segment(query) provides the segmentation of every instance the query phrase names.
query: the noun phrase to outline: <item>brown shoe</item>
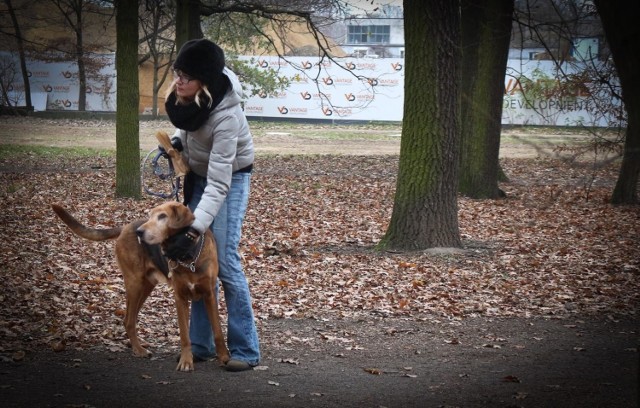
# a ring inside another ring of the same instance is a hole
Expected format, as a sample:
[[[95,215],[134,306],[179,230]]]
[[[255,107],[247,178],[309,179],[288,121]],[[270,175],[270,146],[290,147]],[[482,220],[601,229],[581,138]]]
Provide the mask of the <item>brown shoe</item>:
[[[228,371],[235,372],[239,372],[243,371],[252,370],[253,368],[250,364],[244,361],[234,359],[230,359],[225,366],[225,369]]]

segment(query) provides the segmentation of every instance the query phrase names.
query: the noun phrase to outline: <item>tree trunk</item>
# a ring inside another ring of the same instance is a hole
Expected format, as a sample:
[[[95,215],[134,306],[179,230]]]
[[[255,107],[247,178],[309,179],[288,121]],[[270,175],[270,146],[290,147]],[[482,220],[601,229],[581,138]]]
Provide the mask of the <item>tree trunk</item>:
[[[152,114],[154,119],[158,118],[158,107],[159,109],[158,100],[158,96],[159,88],[158,84],[159,80],[158,75],[158,69],[159,71],[158,63],[156,58],[154,58],[153,63],[153,71],[152,94],[152,110],[153,110]]]
[[[82,13],[83,9],[80,4],[76,9],[76,22],[75,26],[76,38],[76,48],[78,71],[79,90],[78,105],[78,111],[86,111],[86,88],[87,90],[86,72],[84,56],[83,33],[82,27],[83,23],[82,18]]]
[[[12,21],[14,28],[19,55],[21,72],[24,85],[25,99],[25,104],[28,111],[32,111],[33,107],[30,92],[31,94],[29,76],[26,64],[26,59],[22,35],[18,21],[13,7],[10,0],[4,0]]]
[[[621,84],[623,101],[627,112],[628,120],[625,138],[624,153],[618,179],[611,198],[613,204],[638,204],[637,188],[640,172],[640,79],[637,74],[640,70],[640,43],[637,37],[640,18],[640,10],[634,2],[607,0],[596,0],[595,3],[602,22],[606,37]]]
[[[502,110],[504,93],[504,77],[506,70],[512,24],[513,0],[462,0],[462,97],[460,183],[459,189],[460,193],[471,198],[484,199],[498,198],[504,195],[498,186],[499,172],[499,154]]]
[[[176,49],[179,50],[182,45],[187,41],[191,39],[203,38],[203,34],[200,23],[200,1],[181,0],[176,1]]]
[[[403,126],[401,142],[399,171],[392,215],[388,229],[378,247],[387,250],[418,250],[436,247],[461,247],[457,215],[458,168],[459,158],[459,107],[460,17],[459,5],[457,1],[425,2],[418,0],[404,0],[405,48],[405,89]]]
[[[138,32],[137,3],[126,0],[116,0],[117,49],[116,54],[117,86],[116,137],[116,195],[120,197],[126,197],[141,198],[139,130],[139,109],[138,48]]]

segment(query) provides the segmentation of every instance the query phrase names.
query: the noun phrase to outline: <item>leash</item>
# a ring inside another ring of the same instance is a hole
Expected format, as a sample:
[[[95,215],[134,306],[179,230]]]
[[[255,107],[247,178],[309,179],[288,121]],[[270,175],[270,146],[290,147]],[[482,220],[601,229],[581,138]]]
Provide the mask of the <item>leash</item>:
[[[174,198],[179,201],[179,195],[181,187],[181,182],[180,177],[176,175],[173,164],[167,153],[157,148],[150,151],[143,160],[141,175],[143,188],[146,194],[165,199]],[[168,182],[172,183],[169,192],[163,192],[161,186]]]
[[[194,274],[196,270],[196,263],[198,259],[202,252],[206,235],[202,234],[200,238],[200,243],[197,255],[195,257],[190,263],[185,263],[179,260],[174,260],[168,259],[168,264],[171,272],[181,266],[188,268]],[[171,266],[173,261],[175,266]]]

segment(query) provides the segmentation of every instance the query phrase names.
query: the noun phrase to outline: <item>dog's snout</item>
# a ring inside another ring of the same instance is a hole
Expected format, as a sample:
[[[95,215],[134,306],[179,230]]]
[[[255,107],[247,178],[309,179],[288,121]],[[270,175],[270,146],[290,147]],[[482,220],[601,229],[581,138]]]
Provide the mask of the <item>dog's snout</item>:
[[[136,229],[136,235],[140,238],[142,238],[144,235],[144,229],[140,227]]]

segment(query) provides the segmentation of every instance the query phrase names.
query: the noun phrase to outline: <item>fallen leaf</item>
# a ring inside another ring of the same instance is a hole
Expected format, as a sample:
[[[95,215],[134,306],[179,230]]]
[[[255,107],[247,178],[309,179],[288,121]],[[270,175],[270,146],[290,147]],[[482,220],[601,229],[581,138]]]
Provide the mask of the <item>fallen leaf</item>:
[[[518,377],[510,375],[503,378],[503,382],[509,382],[516,383],[520,383],[520,379]]]
[[[398,253],[371,251],[384,235],[392,212],[398,161],[369,156],[276,156],[257,156],[251,204],[245,219],[240,249],[259,319],[310,318],[319,321],[367,316],[459,320],[474,316],[569,318],[568,327],[582,324],[574,315],[602,315],[612,319],[637,315],[637,295],[640,291],[637,233],[640,229],[637,211],[607,203],[619,170],[614,162],[594,166],[551,158],[528,160],[506,158],[499,163],[512,182],[504,185],[509,200],[475,200],[458,198],[459,229],[469,250],[460,255],[436,257],[420,252]],[[0,172],[4,203],[9,209],[2,217],[0,261],[6,286],[14,289],[1,292],[0,303],[10,305],[13,313],[5,315],[0,338],[1,350],[51,348],[53,339],[65,339],[65,350],[102,347],[113,352],[128,352],[122,322],[125,312],[124,283],[113,256],[114,242],[88,242],[73,235],[48,208],[51,201],[62,201],[82,223],[111,227],[146,216],[156,201],[118,198],[114,195],[115,157],[73,157],[18,154],[0,161],[9,172]],[[165,285],[158,285],[141,312],[145,330],[159,348],[177,348],[179,339],[172,293]],[[317,333],[289,337],[281,343],[320,349],[319,343],[343,343],[344,350],[361,350],[356,337],[327,329],[324,338]],[[445,343],[455,345],[465,340],[445,333]],[[479,343],[501,344],[497,336]],[[30,333],[27,346],[19,333]],[[11,236],[19,227],[21,240]],[[535,341],[547,341],[537,332]],[[392,329],[387,335],[404,335]]]
[[[56,352],[60,352],[65,350],[66,346],[64,341],[53,341],[55,342],[51,343],[51,349]]]
[[[300,364],[298,363],[300,362],[296,359],[288,358],[290,359],[277,359],[276,361],[283,363],[291,364],[296,365]]]
[[[528,393],[523,392],[519,392],[514,395],[514,399],[518,400],[522,400],[527,398],[528,394]]]
[[[21,361],[25,358],[26,354],[24,351],[20,350],[21,351],[17,351],[12,354],[12,360],[17,362]]]

